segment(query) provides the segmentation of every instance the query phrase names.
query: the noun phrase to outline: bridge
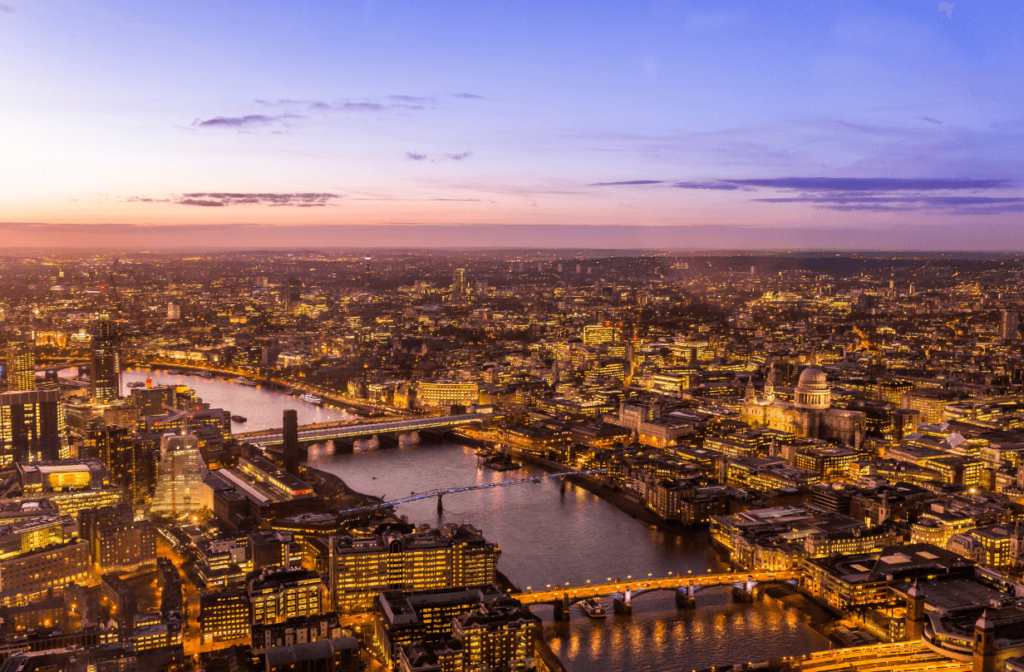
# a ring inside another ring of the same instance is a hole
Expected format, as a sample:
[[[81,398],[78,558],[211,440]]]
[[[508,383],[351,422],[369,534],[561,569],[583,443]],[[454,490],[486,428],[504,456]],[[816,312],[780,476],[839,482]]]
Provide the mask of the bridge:
[[[485,484],[440,490],[434,490],[423,493],[416,493],[404,498],[382,502],[378,504],[337,511],[338,515],[343,516],[360,513],[368,513],[400,504],[436,497],[439,501],[437,506],[439,514],[443,509],[442,499],[445,495],[521,484],[555,478],[561,479],[564,487],[565,478],[572,475],[586,475],[606,472],[607,468],[546,474],[522,479],[516,479]]]
[[[35,372],[51,372],[55,373],[61,370],[72,368],[80,368],[91,367],[91,362],[87,360],[79,360],[75,361],[67,361],[55,364],[51,363],[40,363],[35,366]]]
[[[590,598],[612,597],[616,614],[631,614],[631,600],[647,592],[671,590],[675,592],[677,606],[683,608],[695,608],[695,593],[705,588],[720,586],[732,586],[734,599],[745,602],[753,601],[754,589],[758,584],[799,581],[800,573],[793,570],[765,571],[695,574],[690,573],[658,578],[634,579],[628,576],[626,582],[619,579],[600,584],[587,583],[576,586],[569,585],[550,587],[535,592],[528,588],[527,592],[510,595],[525,605],[545,604],[554,606],[556,620],[568,620],[571,605]]]
[[[339,426],[310,429],[299,429],[298,438],[301,443],[311,443],[330,440],[367,438],[382,434],[397,433],[410,433],[423,430],[448,429],[475,423],[480,423],[488,416],[481,414],[463,414],[457,415],[411,419],[377,423]],[[283,444],[283,431],[255,436],[237,435],[242,438],[250,438],[252,443],[264,448]]]

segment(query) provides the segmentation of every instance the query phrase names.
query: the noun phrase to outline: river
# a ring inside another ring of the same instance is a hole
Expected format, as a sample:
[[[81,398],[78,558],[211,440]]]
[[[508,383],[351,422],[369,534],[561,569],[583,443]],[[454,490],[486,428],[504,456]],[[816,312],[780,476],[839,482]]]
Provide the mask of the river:
[[[469,523],[503,547],[498,568],[521,588],[622,578],[727,570],[705,531],[673,532],[652,528],[587,491],[569,484],[563,494],[555,480],[449,495],[439,516],[434,498],[403,504],[396,511],[416,524]],[[545,621],[545,636],[571,672],[598,670],[620,672],[637,670],[672,671],[798,655],[827,648],[829,641],[801,621],[797,612],[765,601],[748,604],[734,604],[728,587],[699,592],[696,610],[677,610],[671,592],[655,592],[634,599],[632,616],[613,616],[609,599],[604,601],[610,617],[602,621],[590,620],[575,606],[570,623],[553,623],[550,606],[535,608]],[[411,447],[360,451],[337,456],[325,445],[310,448],[309,463],[338,476],[358,492],[394,499],[434,489],[502,481],[545,473],[531,466],[511,473],[478,468],[474,450],[453,442],[425,443]],[[250,418],[244,429],[279,427],[283,408],[297,408],[300,423],[343,418],[343,411],[313,407],[279,391],[240,386],[223,379],[206,379],[194,376],[158,374],[155,380],[191,386],[205,401]],[[147,371],[125,372],[125,381],[146,379]]]
[[[154,385],[163,384],[185,385],[193,389],[200,398],[214,408],[221,408],[248,419],[245,423],[232,422],[232,433],[278,428],[283,426],[283,409],[296,409],[299,425],[350,419],[354,416],[339,408],[335,408],[325,404],[317,406],[304,402],[298,397],[263,386],[251,387],[238,384],[225,377],[205,378],[193,375],[170,374],[165,371],[142,369],[130,369],[122,373],[123,394],[129,395],[132,389],[127,387],[128,382],[144,382],[148,377],[153,380]]]

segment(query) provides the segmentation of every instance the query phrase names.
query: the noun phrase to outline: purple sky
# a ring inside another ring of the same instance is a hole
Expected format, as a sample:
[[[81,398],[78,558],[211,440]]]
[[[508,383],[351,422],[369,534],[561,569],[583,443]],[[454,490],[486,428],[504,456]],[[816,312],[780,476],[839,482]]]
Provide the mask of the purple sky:
[[[6,243],[19,246],[114,245],[365,245],[374,239],[420,245],[555,245],[604,247],[1022,249],[1017,229],[1024,216],[1024,3],[1005,1],[956,3],[949,17],[935,2],[765,3],[733,2],[379,2],[92,2],[4,0],[0,7],[0,214]]]

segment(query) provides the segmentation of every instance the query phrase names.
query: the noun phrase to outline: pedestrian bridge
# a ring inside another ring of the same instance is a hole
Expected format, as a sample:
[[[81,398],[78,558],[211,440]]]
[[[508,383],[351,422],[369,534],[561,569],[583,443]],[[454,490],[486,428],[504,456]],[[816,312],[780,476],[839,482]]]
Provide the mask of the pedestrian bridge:
[[[567,620],[570,605],[590,598],[613,597],[616,613],[625,614],[631,613],[631,600],[644,593],[670,590],[675,592],[677,605],[686,608],[695,607],[695,594],[702,589],[719,586],[733,586],[735,598],[741,601],[752,601],[754,587],[764,583],[795,582],[799,580],[799,572],[791,570],[776,571],[735,572],[698,574],[689,573],[660,578],[634,579],[630,576],[624,581],[620,579],[599,584],[586,583],[577,586],[563,585],[536,591],[529,589],[525,592],[511,595],[525,605],[544,604],[555,606],[555,620]]]
[[[327,440],[368,438],[382,434],[399,433],[408,433],[426,430],[447,429],[482,422],[487,416],[483,414],[462,414],[456,415],[411,419],[365,424],[355,424],[309,429],[299,428],[298,439],[300,443],[313,443]],[[283,432],[278,432],[247,437],[243,435],[239,436],[261,447],[280,446],[283,442]]]

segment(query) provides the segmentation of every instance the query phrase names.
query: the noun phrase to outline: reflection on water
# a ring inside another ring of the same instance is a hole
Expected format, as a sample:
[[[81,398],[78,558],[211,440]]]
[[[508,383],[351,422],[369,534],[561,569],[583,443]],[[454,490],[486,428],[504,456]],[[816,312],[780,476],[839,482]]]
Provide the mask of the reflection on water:
[[[675,533],[652,528],[586,491],[570,484],[563,494],[556,479],[446,496],[440,516],[433,498],[400,505],[397,512],[417,524],[470,523],[503,547],[499,568],[520,588],[621,578],[727,569],[704,531]],[[572,671],[680,670],[798,655],[827,648],[827,640],[800,621],[797,613],[766,602],[734,604],[728,588],[699,592],[697,610],[676,610],[673,593],[659,592],[642,595],[633,602],[633,616],[613,616],[610,599],[605,601],[608,619],[591,621],[575,606],[570,623],[553,623],[551,607],[533,607],[545,620],[546,635],[553,649]],[[511,473],[478,468],[473,450],[454,443],[431,444],[426,442],[418,446],[335,455],[327,451],[311,458],[318,467],[336,474],[357,491],[394,499],[429,490],[504,481],[544,473],[531,467]]]
[[[129,382],[144,382],[149,376],[155,384],[185,385],[195,390],[197,395],[214,408],[221,408],[248,419],[245,423],[232,422],[233,433],[282,427],[282,411],[289,408],[297,410],[299,425],[348,419],[353,416],[340,409],[332,408],[327,405],[315,406],[278,390],[272,390],[264,386],[250,387],[234,383],[228,378],[207,378],[191,375],[172,375],[162,371],[152,371],[144,369],[132,369],[122,373],[123,393],[130,394]]]

